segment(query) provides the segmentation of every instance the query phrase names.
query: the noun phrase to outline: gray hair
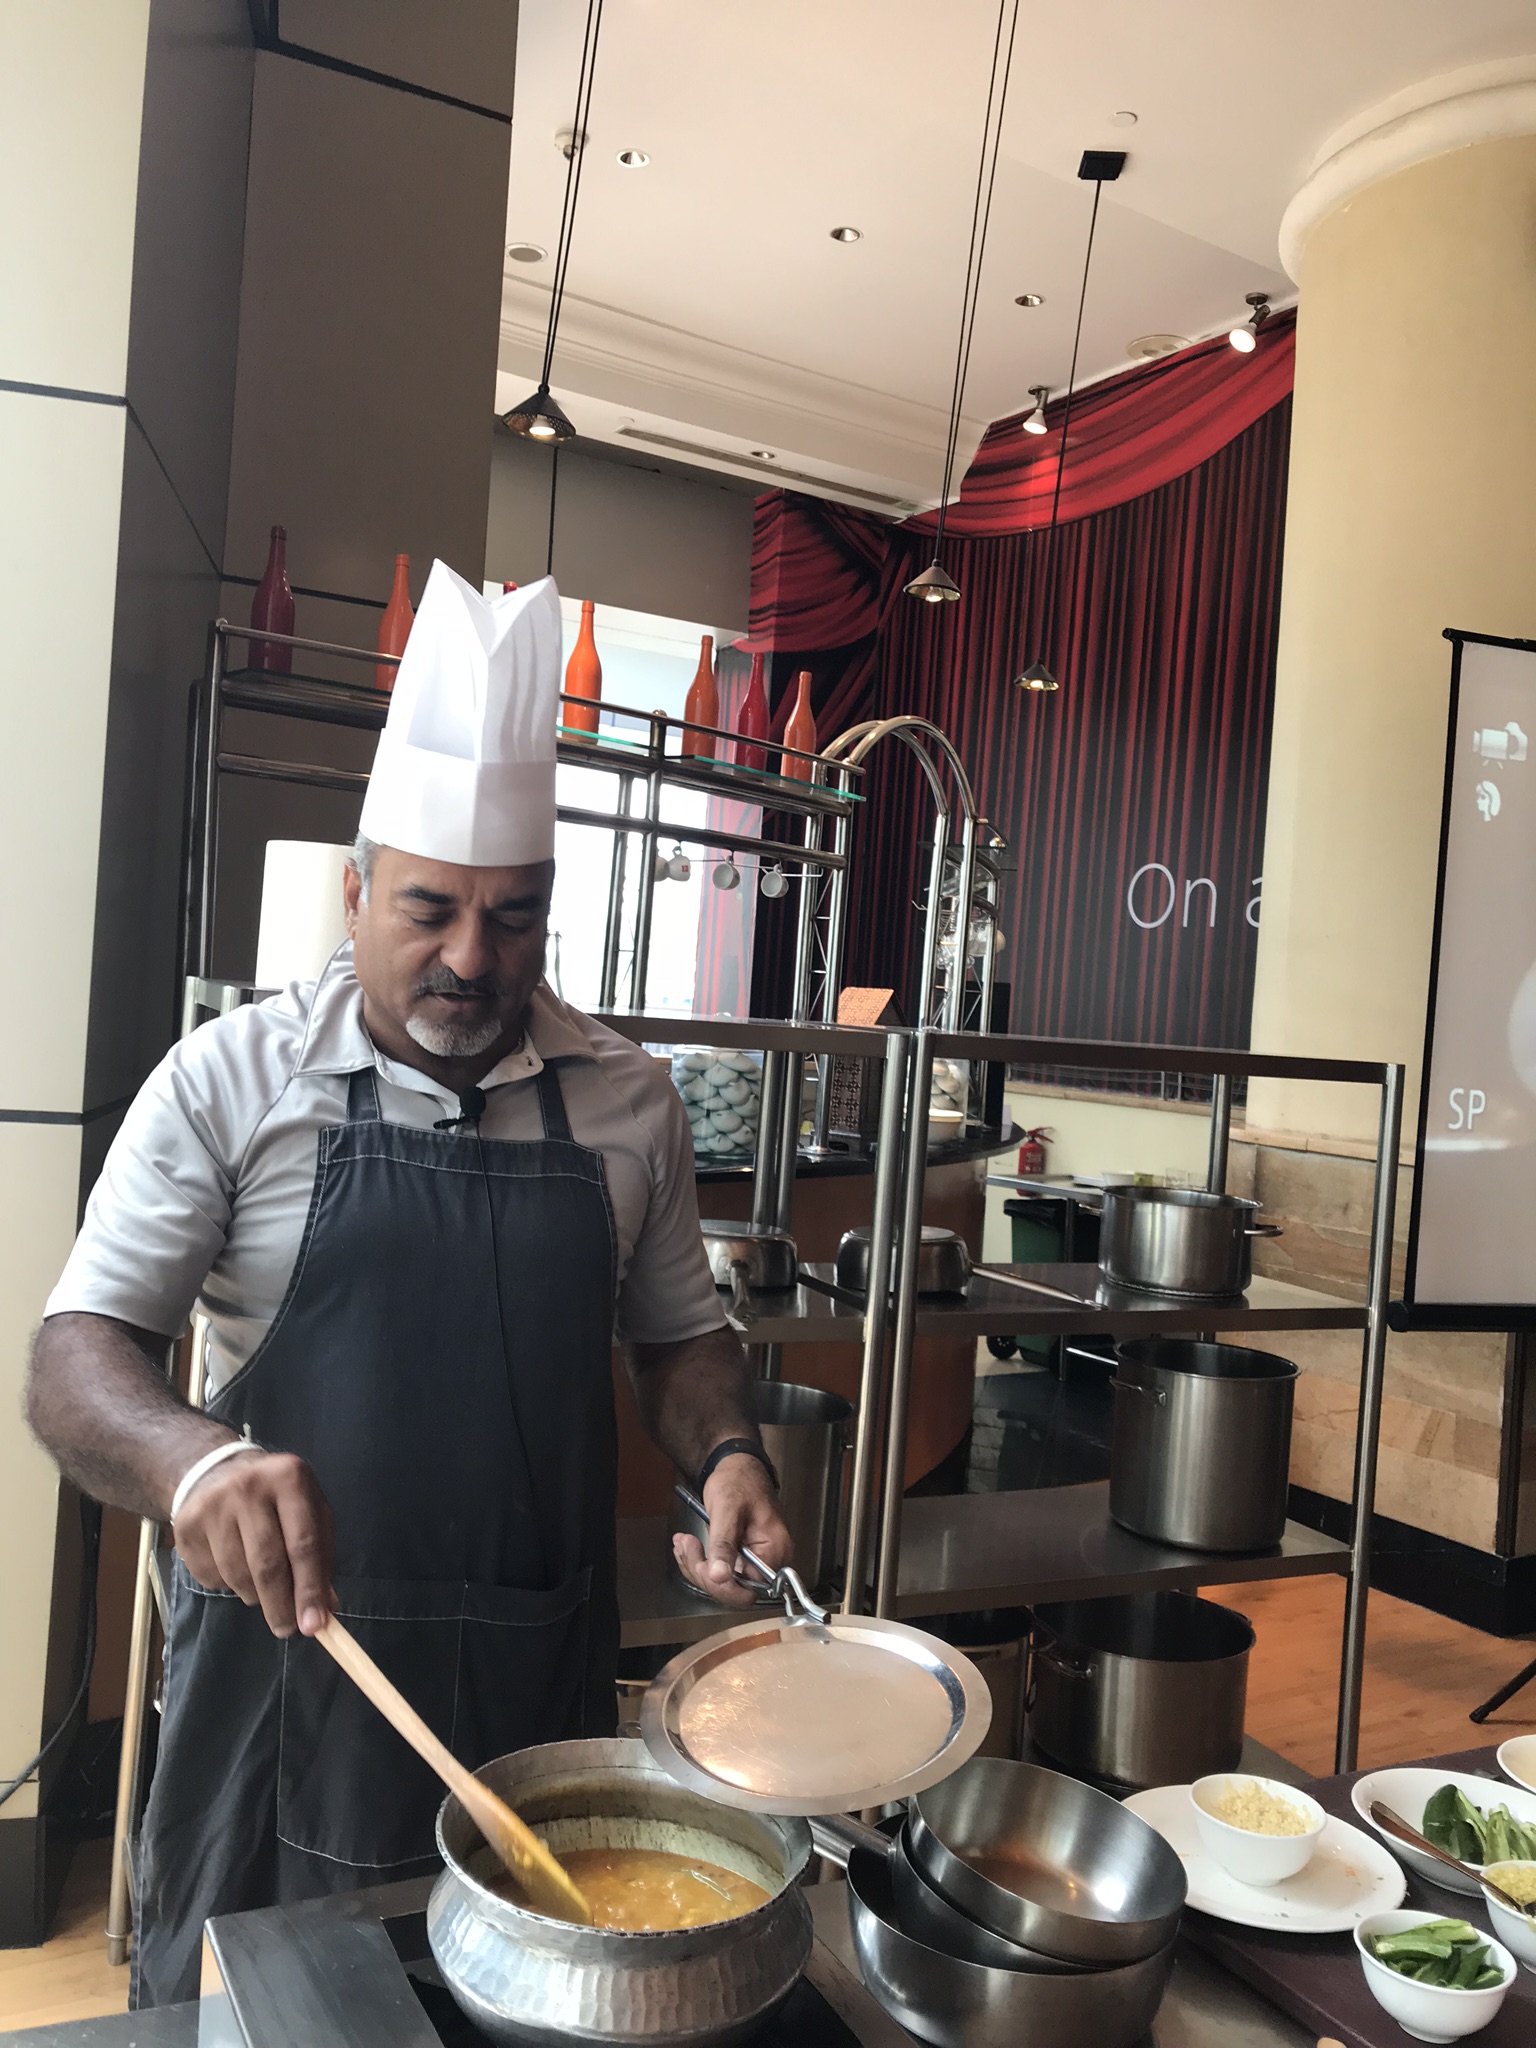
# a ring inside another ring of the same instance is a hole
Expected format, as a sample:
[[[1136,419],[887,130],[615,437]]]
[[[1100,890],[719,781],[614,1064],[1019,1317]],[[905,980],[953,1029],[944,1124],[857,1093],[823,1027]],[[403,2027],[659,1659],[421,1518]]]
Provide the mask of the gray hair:
[[[359,875],[362,901],[367,902],[369,898],[374,865],[378,849],[377,844],[359,832],[348,857],[348,863]]]

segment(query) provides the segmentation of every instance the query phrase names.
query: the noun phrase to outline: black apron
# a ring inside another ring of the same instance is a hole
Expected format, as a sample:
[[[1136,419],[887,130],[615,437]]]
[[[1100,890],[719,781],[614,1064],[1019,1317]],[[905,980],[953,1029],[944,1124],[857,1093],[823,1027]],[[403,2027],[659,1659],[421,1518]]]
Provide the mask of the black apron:
[[[614,1731],[618,1629],[614,1563],[616,1448],[610,1359],[617,1248],[601,1153],[573,1142],[555,1067],[538,1074],[542,1141],[481,1141],[477,1130],[423,1131],[382,1121],[373,1069],[349,1077],[347,1123],[321,1131],[313,1195],[288,1291],[264,1341],[209,1405],[211,1415],[310,1462],[335,1515],[337,1613],[466,1766],[533,1744]],[[158,1762],[141,1836],[132,2004],[141,2007],[196,1997],[206,1917],[409,1877],[433,1868],[440,1783],[313,1640],[273,1638],[259,1609],[201,1587],[175,1562]]]

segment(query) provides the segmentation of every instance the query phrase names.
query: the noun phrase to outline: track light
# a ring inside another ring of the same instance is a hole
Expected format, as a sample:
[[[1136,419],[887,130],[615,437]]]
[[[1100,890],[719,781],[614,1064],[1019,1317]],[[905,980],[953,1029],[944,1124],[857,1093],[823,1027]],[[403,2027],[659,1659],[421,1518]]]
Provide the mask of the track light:
[[[541,383],[537,390],[503,417],[503,422],[511,431],[524,437],[555,445],[563,444],[575,438],[576,429],[557,401],[553,400],[546,383]]]
[[[1023,431],[1036,436],[1047,434],[1048,424],[1046,414],[1046,405],[1049,395],[1048,387],[1042,385],[1029,387],[1030,395],[1036,399],[1035,408],[1023,422]]]
[[[929,567],[916,576],[904,586],[904,594],[932,603],[956,602],[962,594],[960,588],[944,570],[936,555]]]
[[[1249,320],[1231,330],[1228,335],[1229,344],[1240,353],[1251,353],[1256,349],[1258,334],[1263,324],[1270,316],[1269,294],[1263,291],[1246,293],[1245,301],[1251,310]]]

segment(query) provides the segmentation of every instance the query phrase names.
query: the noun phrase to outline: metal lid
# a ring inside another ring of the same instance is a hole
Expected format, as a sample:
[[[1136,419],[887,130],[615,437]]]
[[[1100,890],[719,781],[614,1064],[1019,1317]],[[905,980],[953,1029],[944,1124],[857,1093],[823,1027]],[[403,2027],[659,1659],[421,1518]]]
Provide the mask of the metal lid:
[[[642,1703],[641,1734],[652,1756],[683,1786],[742,1810],[804,1816],[845,1812],[886,1803],[933,1785],[971,1757],[984,1738],[991,1719],[991,1694],[977,1669],[960,1651],[902,1623],[838,1614],[824,1621],[754,1619],[710,1637],[675,1656],[653,1682]]]

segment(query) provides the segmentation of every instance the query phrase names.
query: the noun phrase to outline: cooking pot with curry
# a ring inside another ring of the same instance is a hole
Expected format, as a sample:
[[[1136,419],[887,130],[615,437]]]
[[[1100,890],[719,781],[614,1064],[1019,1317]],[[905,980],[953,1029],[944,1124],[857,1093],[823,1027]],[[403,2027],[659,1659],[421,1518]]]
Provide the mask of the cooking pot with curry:
[[[804,1968],[812,1942],[809,1909],[797,1882],[812,1849],[804,1821],[737,1811],[675,1784],[637,1741],[614,1739],[552,1744],[500,1759],[477,1773],[547,1842],[589,1900],[595,1925],[559,1920],[533,1910],[498,1864],[455,1799],[444,1802],[437,1836],[446,1867],[428,1903],[428,1938],[444,1981],[473,2023],[499,2041],[524,2044],[623,2042],[626,2048],[718,2048],[745,2039],[789,1993]]]

